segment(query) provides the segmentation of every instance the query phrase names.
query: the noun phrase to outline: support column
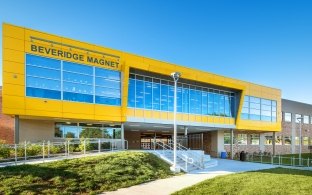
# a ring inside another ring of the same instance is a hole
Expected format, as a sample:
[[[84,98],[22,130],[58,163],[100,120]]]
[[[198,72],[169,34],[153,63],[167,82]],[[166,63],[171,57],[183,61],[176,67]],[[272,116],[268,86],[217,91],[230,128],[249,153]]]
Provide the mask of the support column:
[[[259,142],[260,147],[259,145],[260,151],[262,154],[265,150],[265,144],[264,146],[265,137],[264,133],[260,133],[259,141],[260,143]]]
[[[15,115],[15,122],[14,137],[14,143],[17,144],[19,143],[19,115]]]
[[[221,152],[225,151],[224,146],[224,131],[222,130],[218,130],[217,133],[217,154],[219,158],[221,153]]]
[[[235,130],[231,129],[231,138],[230,143],[231,141],[230,145],[231,153],[231,158],[233,161],[234,157],[234,149],[233,145],[234,141],[234,131]]]
[[[276,152],[276,134],[277,133],[273,132],[272,141],[273,152],[273,156],[275,156]]]
[[[121,137],[122,145],[122,149],[125,149],[125,144],[124,131],[124,123],[122,123],[121,126]]]

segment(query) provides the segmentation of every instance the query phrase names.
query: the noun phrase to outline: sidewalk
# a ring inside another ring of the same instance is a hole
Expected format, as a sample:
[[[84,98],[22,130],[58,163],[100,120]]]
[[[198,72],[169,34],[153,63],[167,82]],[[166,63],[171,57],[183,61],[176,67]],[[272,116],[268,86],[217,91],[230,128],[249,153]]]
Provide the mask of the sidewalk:
[[[218,159],[218,166],[205,169],[205,170],[196,171],[186,174],[179,176],[175,176],[170,178],[158,180],[134,186],[127,188],[123,188],[116,191],[102,193],[108,195],[126,195],[124,194],[133,195],[167,195],[182,189],[193,185],[207,179],[213,178],[217,176],[224,175],[241,172],[257,170],[264,169],[268,169],[278,167],[277,165],[265,164],[245,162],[235,161],[232,160]]]

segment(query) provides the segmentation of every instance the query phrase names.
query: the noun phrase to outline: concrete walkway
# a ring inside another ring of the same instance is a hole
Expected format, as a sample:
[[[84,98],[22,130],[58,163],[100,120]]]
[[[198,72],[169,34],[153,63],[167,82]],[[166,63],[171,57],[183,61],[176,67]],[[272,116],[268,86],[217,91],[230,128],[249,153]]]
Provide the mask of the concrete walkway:
[[[232,160],[218,159],[218,166],[205,169],[206,170],[196,171],[186,174],[179,176],[175,176],[170,178],[158,180],[138,185],[127,188],[123,188],[116,191],[102,193],[108,195],[126,195],[124,194],[131,195],[167,195],[182,189],[193,185],[207,179],[213,178],[217,176],[230,174],[235,173],[255,170],[266,169],[274,168],[279,166],[268,164],[253,163],[247,162],[234,161]]]

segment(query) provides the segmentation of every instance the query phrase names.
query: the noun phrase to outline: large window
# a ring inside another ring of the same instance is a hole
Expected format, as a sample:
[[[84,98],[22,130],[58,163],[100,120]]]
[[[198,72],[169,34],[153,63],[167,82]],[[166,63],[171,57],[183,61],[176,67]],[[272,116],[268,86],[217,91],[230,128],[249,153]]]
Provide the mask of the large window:
[[[284,145],[291,145],[292,141],[291,140],[291,136],[284,136]]]
[[[294,122],[299,123],[303,122],[301,117],[303,116],[300,114],[295,114],[295,119],[296,121]]]
[[[305,124],[309,124],[309,116],[305,115],[303,117],[303,123]]]
[[[239,145],[247,145],[247,134],[237,134],[237,141]]]
[[[183,113],[187,113],[203,115],[209,115],[227,117],[235,117],[235,97],[233,92],[214,89],[197,86],[183,83],[178,83],[177,90],[177,111]],[[134,108],[149,109],[173,112],[174,88],[173,82],[168,80],[135,74],[130,74],[128,101],[128,107]]]
[[[265,145],[272,145],[273,137],[274,136],[265,136],[265,140],[263,141],[265,141]]]
[[[254,120],[269,121],[276,122],[276,101],[272,100],[264,99],[256,97],[250,96],[245,96],[241,114],[241,118],[247,120]]]
[[[45,98],[54,99],[61,99],[61,61],[29,55],[26,55],[26,96]]]
[[[228,145],[231,144],[231,133],[224,133],[224,144]]]
[[[282,136],[276,136],[275,140],[275,144],[278,145],[282,145]]]
[[[251,134],[251,145],[259,145],[260,143],[260,138],[259,134]]]
[[[55,137],[58,138],[98,138],[117,139],[121,139],[121,129],[120,125],[112,125],[98,124],[80,123],[58,122],[60,123],[55,123]]]
[[[291,122],[292,120],[292,113],[285,112],[284,115],[284,121],[287,122]]]
[[[26,96],[35,97],[81,102],[112,105],[120,105],[121,92],[120,73],[121,72],[74,63],[42,57],[26,54]],[[131,94],[134,90],[130,91]]]
[[[305,146],[309,145],[309,137],[303,137],[303,145],[307,145]]]

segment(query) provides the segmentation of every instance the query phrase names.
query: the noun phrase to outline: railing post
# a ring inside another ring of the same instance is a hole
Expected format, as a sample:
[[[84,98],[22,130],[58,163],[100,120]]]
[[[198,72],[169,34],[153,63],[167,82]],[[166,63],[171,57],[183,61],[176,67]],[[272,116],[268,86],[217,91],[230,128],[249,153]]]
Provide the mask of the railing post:
[[[17,164],[17,144],[14,144],[15,154],[15,164]]]
[[[263,163],[263,158],[261,153],[260,156],[260,162]]]
[[[66,157],[68,153],[67,150],[67,144],[65,140],[64,144],[65,148],[65,155]]]
[[[44,140],[42,145],[43,147],[42,151],[43,155],[43,162],[45,158],[45,144]]]
[[[69,140],[67,140],[67,144],[68,144],[67,148],[67,152],[68,152],[67,156],[69,156],[70,152],[70,144]]]
[[[86,140],[84,138],[84,151],[83,151],[85,155],[86,153]]]
[[[98,139],[98,151],[100,154],[101,150],[101,141],[102,140]]]
[[[48,141],[48,152],[47,150],[48,154],[48,158],[50,158],[50,141]]]
[[[27,143],[25,140],[24,145],[24,164],[27,159]]]
[[[188,173],[188,157],[186,155],[185,168]]]
[[[273,165],[274,164],[273,159],[274,161],[273,156],[274,155],[271,155],[271,164]]]
[[[281,156],[279,154],[279,165],[281,165]]]

